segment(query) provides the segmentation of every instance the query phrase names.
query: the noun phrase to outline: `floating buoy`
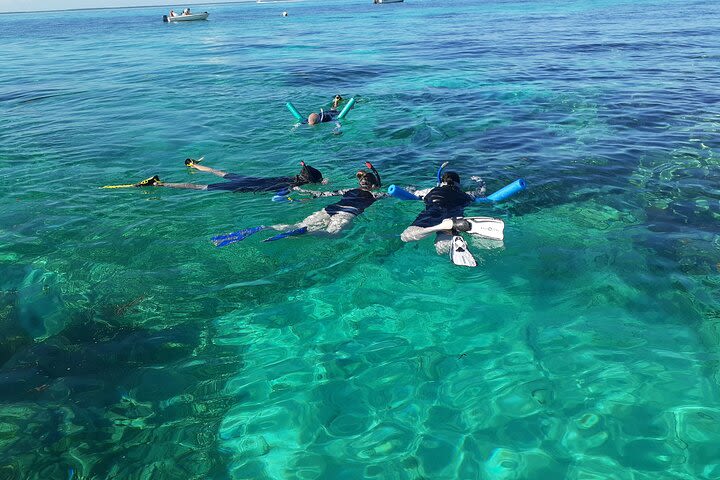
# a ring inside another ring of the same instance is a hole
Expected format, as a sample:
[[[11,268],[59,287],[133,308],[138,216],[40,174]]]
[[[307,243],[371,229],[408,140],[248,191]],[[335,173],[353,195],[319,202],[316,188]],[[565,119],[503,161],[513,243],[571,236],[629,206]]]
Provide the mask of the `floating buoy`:
[[[342,110],[339,115],[338,114],[337,120],[341,120],[346,116],[350,109],[354,106],[355,102],[355,101],[354,97],[350,99],[346,105]]]
[[[300,114],[291,102],[286,102],[286,106],[293,116],[299,121],[303,121],[304,117]]]
[[[513,195],[526,189],[526,183],[523,179],[519,179],[492,194],[485,197],[479,197],[475,199],[475,202],[480,203],[496,202],[500,202],[508,198]]]
[[[393,184],[389,186],[388,190],[388,194],[392,196],[401,200],[420,200],[420,198],[404,189]]]

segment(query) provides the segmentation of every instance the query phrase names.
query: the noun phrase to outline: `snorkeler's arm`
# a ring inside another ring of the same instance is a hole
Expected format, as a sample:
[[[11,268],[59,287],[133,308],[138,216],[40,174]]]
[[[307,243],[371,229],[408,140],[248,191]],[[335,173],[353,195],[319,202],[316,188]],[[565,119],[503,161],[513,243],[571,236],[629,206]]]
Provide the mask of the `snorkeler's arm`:
[[[391,196],[390,195],[386,193],[373,193],[374,198],[377,199],[387,198]]]
[[[409,188],[408,191],[416,196],[420,199],[422,200],[432,189],[433,188],[429,188],[420,190],[413,190]]]
[[[311,198],[332,197],[337,196],[341,196],[351,190],[349,189],[340,190],[332,191],[327,191],[321,192],[301,189],[296,187],[293,190],[310,195]]]
[[[474,190],[466,192],[474,200],[477,198],[486,197],[486,186],[484,181],[481,177],[477,176],[472,176],[471,179],[477,184]]]

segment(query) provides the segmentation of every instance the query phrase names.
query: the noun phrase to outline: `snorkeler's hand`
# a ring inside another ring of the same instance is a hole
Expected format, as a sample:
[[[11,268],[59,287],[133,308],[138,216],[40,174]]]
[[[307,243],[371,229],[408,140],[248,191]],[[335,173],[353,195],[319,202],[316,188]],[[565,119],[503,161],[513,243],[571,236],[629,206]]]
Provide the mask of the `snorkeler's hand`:
[[[485,182],[481,177],[477,176],[470,176],[471,180],[472,180],[478,184],[478,185],[474,194],[479,197],[484,197],[486,194],[486,186]]]

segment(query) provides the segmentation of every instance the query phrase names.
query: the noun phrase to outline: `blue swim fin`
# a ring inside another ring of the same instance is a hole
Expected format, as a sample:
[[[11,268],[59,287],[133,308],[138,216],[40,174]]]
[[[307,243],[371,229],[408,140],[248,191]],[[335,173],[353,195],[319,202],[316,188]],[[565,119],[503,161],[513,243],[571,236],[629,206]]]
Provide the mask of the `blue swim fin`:
[[[286,188],[279,191],[272,197],[272,201],[275,202],[291,202],[296,201],[295,199],[289,196],[292,191],[290,189]]]
[[[222,247],[243,240],[249,236],[253,234],[268,228],[269,227],[263,226],[254,227],[243,229],[238,231],[223,235],[216,236],[211,238],[211,241],[218,247]]]
[[[296,229],[285,232],[280,233],[276,235],[263,241],[266,242],[275,241],[292,236],[296,236],[304,234],[308,231],[307,227],[303,227]]]

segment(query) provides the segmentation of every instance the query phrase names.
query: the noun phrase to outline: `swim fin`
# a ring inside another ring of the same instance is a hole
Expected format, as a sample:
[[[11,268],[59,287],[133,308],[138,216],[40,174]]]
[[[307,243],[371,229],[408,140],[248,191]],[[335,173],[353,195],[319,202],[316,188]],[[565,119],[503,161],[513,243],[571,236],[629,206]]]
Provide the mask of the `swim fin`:
[[[266,229],[269,227],[263,226],[258,226],[240,230],[232,233],[216,236],[211,238],[211,240],[215,245],[217,247],[223,247],[242,240],[253,234]]]
[[[279,240],[285,238],[292,236],[296,236],[304,234],[308,231],[307,227],[302,227],[297,229],[296,229],[285,232],[280,233],[272,237],[265,239],[264,242],[267,242]]]
[[[453,219],[453,225],[456,230],[495,240],[504,240],[504,224],[503,220],[489,217],[457,217]]]
[[[291,192],[289,188],[284,188],[280,190],[272,197],[272,202],[291,202],[292,200],[289,196],[290,192]]]
[[[184,162],[185,166],[192,167],[193,165],[201,163],[204,159],[206,157],[202,156],[201,157],[197,159],[187,158]]]
[[[120,185],[108,185],[99,187],[99,188],[104,189],[110,189],[129,188],[135,187],[138,185],[134,184],[124,184]]]
[[[141,181],[134,185],[136,187],[155,186],[161,184],[161,182],[158,175],[154,175],[154,176]]]
[[[462,236],[456,235],[452,237],[450,255],[452,261],[456,265],[472,267],[476,267],[477,263],[474,257],[469,251],[466,243]]]
[[[155,176],[146,179],[134,184],[110,185],[103,186],[99,188],[106,189],[112,189],[125,188],[140,187],[161,185],[162,183],[157,175],[153,175]]]

